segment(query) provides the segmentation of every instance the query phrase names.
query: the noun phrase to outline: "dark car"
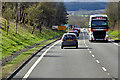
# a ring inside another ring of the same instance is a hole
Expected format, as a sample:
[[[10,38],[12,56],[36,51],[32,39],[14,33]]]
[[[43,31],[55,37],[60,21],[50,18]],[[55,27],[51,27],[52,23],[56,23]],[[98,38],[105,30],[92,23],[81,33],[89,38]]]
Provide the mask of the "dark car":
[[[72,33],[76,34],[77,37],[79,37],[79,33],[74,31],[70,31],[67,33]]]
[[[69,47],[76,46],[74,47],[78,48],[78,43],[77,36],[73,33],[65,33],[62,38],[61,49],[63,49],[63,47]]]

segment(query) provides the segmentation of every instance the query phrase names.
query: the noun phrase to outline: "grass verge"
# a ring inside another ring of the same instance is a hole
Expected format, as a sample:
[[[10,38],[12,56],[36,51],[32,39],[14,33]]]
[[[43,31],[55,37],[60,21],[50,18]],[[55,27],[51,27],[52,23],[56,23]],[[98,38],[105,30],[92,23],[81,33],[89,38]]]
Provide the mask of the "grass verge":
[[[50,40],[41,45],[38,46],[31,49],[27,51],[22,53],[11,61],[6,64],[6,65],[2,67],[2,78],[6,78],[16,69],[22,64],[23,64],[23,62],[27,60],[31,55],[32,54],[34,53],[42,47],[49,43],[50,43],[55,40],[54,38],[54,40]]]
[[[109,31],[109,35],[112,35],[110,36],[108,37],[115,40],[120,40],[119,37],[120,39],[120,33],[117,29],[116,31]]]

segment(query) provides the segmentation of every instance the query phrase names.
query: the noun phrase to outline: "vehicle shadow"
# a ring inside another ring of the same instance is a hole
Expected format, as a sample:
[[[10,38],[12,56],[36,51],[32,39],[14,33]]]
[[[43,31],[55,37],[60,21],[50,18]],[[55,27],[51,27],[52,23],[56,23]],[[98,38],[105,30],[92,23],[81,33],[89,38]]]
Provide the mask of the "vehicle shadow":
[[[62,56],[54,55],[46,55],[43,57],[60,57]]]
[[[66,47],[63,49],[81,49],[82,50],[87,49],[91,49],[93,48],[85,47],[77,47],[79,48],[73,47]]]
[[[112,43],[114,41],[93,41],[90,43]]]
[[[44,57],[60,57],[62,56],[54,55],[44,55]],[[41,57],[41,55],[35,55],[35,57]]]
[[[120,40],[116,40],[112,41],[94,41],[90,43],[120,43]]]
[[[116,40],[114,41],[111,42],[120,43],[120,40]]]

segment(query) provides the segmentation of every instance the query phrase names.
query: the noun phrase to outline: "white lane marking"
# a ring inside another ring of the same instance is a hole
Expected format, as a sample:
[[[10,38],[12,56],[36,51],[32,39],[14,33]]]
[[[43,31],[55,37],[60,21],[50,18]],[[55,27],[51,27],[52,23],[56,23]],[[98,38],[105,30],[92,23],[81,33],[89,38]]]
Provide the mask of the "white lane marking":
[[[106,72],[108,70],[104,67],[101,68]],[[84,43],[86,47],[88,47],[85,41],[85,37],[84,39]],[[96,61],[99,65],[100,63],[100,61],[96,59]],[[116,43],[113,43],[111,40],[112,43],[118,45],[119,47],[120,45]],[[89,48],[86,50],[89,50],[90,53],[92,53],[92,50],[91,52]],[[96,56],[92,54],[92,57],[94,57]],[[112,80],[115,80],[113,77]],[[110,73],[107,74],[110,75]],[[84,37],[84,34],[83,35]]]
[[[120,46],[118,43],[112,43],[118,46]]]
[[[85,35],[83,33],[84,41],[85,47],[88,47],[85,41]]]
[[[91,53],[92,53],[92,51],[88,51]]]
[[[25,75],[24,74],[23,80],[25,79],[26,80],[29,76],[33,70],[42,59],[47,52],[58,43],[61,41],[58,41],[55,43],[46,50],[37,60],[28,71]]]
[[[92,57],[95,57],[95,55],[92,55]]]
[[[115,41],[113,40],[108,40],[111,41],[113,44],[114,44],[118,46],[120,46],[118,43],[112,42],[112,41]]]
[[[98,60],[95,61],[98,63],[100,63],[100,61]]]
[[[101,68],[105,71],[106,71],[108,70],[104,67]]]

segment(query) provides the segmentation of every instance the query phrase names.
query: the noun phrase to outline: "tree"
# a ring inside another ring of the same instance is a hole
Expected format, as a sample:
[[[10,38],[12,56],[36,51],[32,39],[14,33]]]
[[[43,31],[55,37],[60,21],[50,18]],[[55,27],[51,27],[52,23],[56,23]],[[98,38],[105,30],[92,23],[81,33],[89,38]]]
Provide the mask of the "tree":
[[[12,13],[14,12],[10,9],[10,7],[7,7],[6,10],[4,10],[4,13],[2,15],[7,20],[7,27],[6,28],[7,28],[7,35],[8,35],[8,31],[9,31],[9,22],[12,17]],[[5,25],[6,26],[6,25]]]
[[[58,3],[54,2],[48,2],[32,3],[24,3],[18,2],[20,3],[14,2],[16,3],[10,3],[4,2],[3,5],[2,9],[4,18],[8,19],[7,20],[11,19],[12,21],[12,19],[16,20],[16,35],[17,33],[17,24],[20,23],[24,24],[29,23],[32,27],[33,25],[32,34],[33,34],[36,27],[38,28],[40,33],[42,32],[42,26],[47,26],[45,27],[51,28],[53,24],[54,25],[59,25],[68,23],[67,22],[67,14],[66,9],[63,3],[62,2]],[[10,10],[10,15],[13,15],[11,17],[7,15],[8,9]]]
[[[26,12],[28,12],[27,18],[28,18],[31,26],[33,26],[32,35],[34,33],[35,27],[35,26],[39,25],[40,21],[40,17],[42,12],[42,10],[38,10],[37,5],[32,5],[34,6],[29,7]]]
[[[58,4],[57,2],[57,6],[56,19],[57,22],[55,23],[58,25],[64,24],[67,24],[68,17],[66,16],[68,15],[65,7],[63,2],[59,2]]]
[[[113,23],[113,26],[115,26],[115,25],[118,20],[118,2],[111,2],[109,3],[108,3],[106,11],[107,14],[111,23]]]

